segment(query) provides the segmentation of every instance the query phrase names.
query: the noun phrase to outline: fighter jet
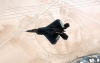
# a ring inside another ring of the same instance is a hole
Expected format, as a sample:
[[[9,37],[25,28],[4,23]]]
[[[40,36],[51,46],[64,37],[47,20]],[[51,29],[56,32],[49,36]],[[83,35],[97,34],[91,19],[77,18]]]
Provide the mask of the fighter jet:
[[[70,26],[69,23],[67,23],[63,24],[59,19],[56,19],[56,20],[47,26],[45,27],[41,27],[37,29],[28,30],[25,32],[34,32],[38,34],[39,35],[43,35],[49,40],[51,44],[56,44],[60,37],[60,36],[65,40],[69,39],[68,38],[68,37],[64,32],[66,31],[63,29],[66,29]]]

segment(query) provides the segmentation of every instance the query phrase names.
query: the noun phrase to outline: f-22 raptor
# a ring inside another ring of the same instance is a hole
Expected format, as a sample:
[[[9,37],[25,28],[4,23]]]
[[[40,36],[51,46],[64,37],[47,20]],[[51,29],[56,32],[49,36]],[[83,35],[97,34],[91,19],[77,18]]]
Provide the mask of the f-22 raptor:
[[[63,29],[66,29],[70,26],[69,23],[67,23],[63,24],[59,19],[56,19],[56,20],[47,26],[45,27],[41,27],[37,29],[28,30],[25,32],[34,32],[38,34],[39,35],[43,35],[49,40],[51,44],[56,44],[60,37],[60,36],[65,40],[69,39],[68,38],[68,37],[64,32],[66,31]]]

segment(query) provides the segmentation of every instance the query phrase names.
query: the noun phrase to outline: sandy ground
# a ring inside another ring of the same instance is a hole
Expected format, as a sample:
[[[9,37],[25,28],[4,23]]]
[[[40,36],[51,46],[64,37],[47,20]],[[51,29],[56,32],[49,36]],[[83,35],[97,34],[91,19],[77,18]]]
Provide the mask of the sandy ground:
[[[14,1],[8,0],[1,0],[0,3],[0,44],[0,63],[66,63],[75,59],[82,56],[95,53],[99,53],[100,51],[100,17],[99,19],[100,13],[100,5],[97,4],[97,5],[82,7],[74,7],[67,2],[67,0],[65,3],[65,0],[31,0],[12,0]],[[50,44],[50,43],[44,36],[38,35],[34,33],[28,33],[24,31],[35,28],[42,27],[46,26],[55,20],[56,19],[61,19],[63,23],[69,23],[70,25],[71,26],[67,29],[66,30],[66,35],[67,33],[69,37],[68,40],[63,40],[61,37],[59,40],[55,45]],[[77,1],[73,0],[74,3],[77,3]],[[85,0],[84,0],[85,2],[87,1]],[[78,0],[80,1],[82,0]]]

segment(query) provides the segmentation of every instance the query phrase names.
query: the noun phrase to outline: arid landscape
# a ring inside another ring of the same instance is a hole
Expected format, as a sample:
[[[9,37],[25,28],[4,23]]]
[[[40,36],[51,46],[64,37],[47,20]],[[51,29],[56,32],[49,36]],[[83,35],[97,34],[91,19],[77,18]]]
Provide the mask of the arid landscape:
[[[0,3],[0,63],[66,63],[71,61],[71,63],[73,63],[74,60],[82,56],[90,55],[91,54],[100,53],[100,20],[99,15],[100,17],[100,2],[96,0],[89,0],[91,1],[85,0],[71,0],[73,1],[65,0],[11,0],[1,0]],[[45,36],[41,35],[38,35],[34,33],[27,33],[26,31],[30,29],[33,29],[46,26],[55,20],[57,19],[59,19],[64,23],[69,23],[70,25],[70,26],[67,30],[66,28],[66,33],[69,37],[68,36],[68,40],[63,40],[61,37],[58,41],[57,44],[53,45],[47,40]]]

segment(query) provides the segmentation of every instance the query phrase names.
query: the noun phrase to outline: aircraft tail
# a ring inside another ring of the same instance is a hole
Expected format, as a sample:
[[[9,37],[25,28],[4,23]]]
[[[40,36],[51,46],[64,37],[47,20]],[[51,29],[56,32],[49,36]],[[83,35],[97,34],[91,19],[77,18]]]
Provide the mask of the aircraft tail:
[[[60,34],[60,36],[65,40],[69,39],[68,38],[68,36],[64,33]]]
[[[64,25],[64,29],[68,28],[70,26],[69,23],[65,23]]]

